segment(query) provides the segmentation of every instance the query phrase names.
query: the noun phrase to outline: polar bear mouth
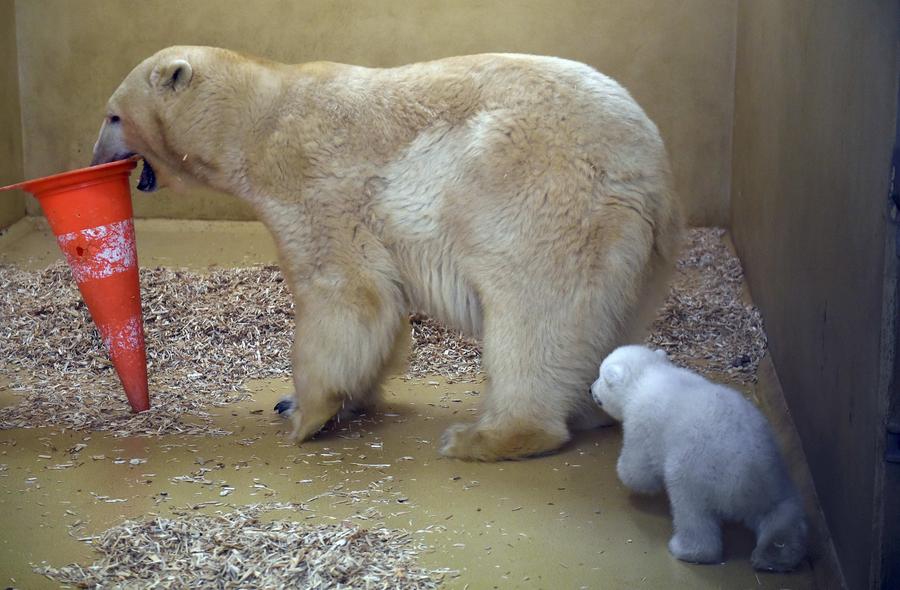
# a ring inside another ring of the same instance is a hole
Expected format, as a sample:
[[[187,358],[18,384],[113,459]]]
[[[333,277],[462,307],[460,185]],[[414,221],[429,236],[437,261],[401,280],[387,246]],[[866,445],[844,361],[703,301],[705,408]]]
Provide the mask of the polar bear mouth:
[[[143,164],[137,189],[143,192],[151,192],[155,191],[157,187],[156,176],[153,169],[146,159],[142,159],[142,164]]]

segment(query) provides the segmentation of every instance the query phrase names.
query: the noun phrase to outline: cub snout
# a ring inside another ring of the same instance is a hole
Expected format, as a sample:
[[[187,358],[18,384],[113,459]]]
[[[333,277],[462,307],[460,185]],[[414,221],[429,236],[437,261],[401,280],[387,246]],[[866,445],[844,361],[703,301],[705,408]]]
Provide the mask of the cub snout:
[[[603,405],[601,397],[601,380],[599,379],[595,380],[590,389],[592,397],[594,401],[597,405],[602,407]]]

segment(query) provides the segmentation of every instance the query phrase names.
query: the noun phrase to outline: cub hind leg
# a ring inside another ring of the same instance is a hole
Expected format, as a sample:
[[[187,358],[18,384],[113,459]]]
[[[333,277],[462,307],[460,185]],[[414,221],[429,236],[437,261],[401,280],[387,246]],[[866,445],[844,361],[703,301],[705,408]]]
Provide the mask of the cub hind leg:
[[[757,533],[757,544],[751,555],[751,563],[755,569],[766,571],[789,571],[797,567],[806,555],[808,531],[801,501],[794,491],[791,496],[779,503],[766,514],[755,528]]]
[[[673,518],[674,533],[669,542],[668,547],[672,555],[681,560],[692,563],[716,563],[722,560],[722,546],[721,523],[711,507],[706,496],[703,492],[704,482],[697,482],[691,474],[685,474],[675,460],[670,460],[665,469],[665,482],[670,501]]]

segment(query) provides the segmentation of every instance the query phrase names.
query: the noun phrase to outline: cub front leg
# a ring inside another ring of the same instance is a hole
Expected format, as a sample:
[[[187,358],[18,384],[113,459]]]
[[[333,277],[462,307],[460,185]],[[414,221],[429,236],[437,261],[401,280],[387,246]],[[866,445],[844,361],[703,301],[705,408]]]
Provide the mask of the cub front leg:
[[[617,474],[624,485],[633,491],[644,494],[652,494],[661,491],[664,485],[661,468],[645,449],[646,441],[642,440],[626,431],[623,442],[623,446],[617,464]]]
[[[684,467],[688,464],[683,456],[672,454],[666,461],[664,468],[665,486],[668,492],[673,518],[674,533],[668,544],[670,552],[678,559],[692,563],[717,563],[722,561],[722,546],[721,523],[707,491],[708,481],[703,481],[702,476]]]

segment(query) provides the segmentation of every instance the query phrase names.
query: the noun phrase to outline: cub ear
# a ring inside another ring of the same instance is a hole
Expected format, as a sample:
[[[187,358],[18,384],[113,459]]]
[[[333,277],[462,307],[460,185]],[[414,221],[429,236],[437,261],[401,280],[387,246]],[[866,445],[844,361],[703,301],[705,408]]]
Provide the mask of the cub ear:
[[[653,352],[663,360],[668,360],[668,357],[665,351],[661,349],[657,349]]]
[[[625,381],[627,374],[627,370],[623,365],[617,364],[612,364],[603,368],[601,372],[601,376],[608,386],[616,386],[621,384]]]
[[[193,74],[192,66],[185,59],[175,59],[168,62],[159,64],[154,67],[150,77],[150,85],[160,90],[168,89],[176,92],[184,89],[190,84]]]

